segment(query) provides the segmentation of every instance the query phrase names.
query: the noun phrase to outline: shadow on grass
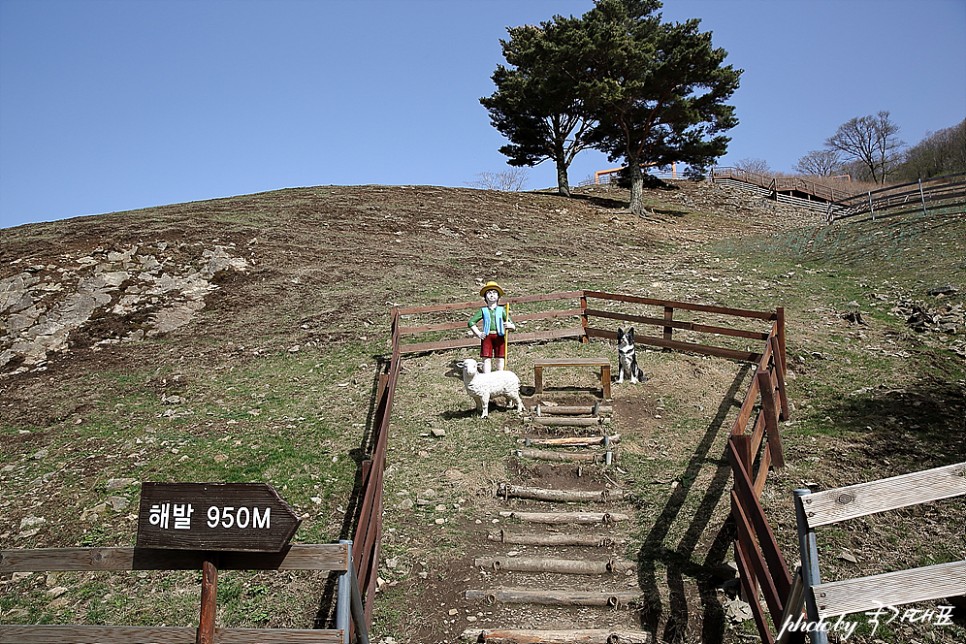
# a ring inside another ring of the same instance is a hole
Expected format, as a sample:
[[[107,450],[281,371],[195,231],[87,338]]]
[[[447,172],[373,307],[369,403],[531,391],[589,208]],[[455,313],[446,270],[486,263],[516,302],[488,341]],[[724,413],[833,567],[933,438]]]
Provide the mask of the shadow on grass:
[[[827,410],[837,427],[865,436],[864,455],[874,462],[890,461],[895,468],[907,471],[915,471],[937,467],[966,460],[966,384],[939,380],[931,377],[922,377],[910,386],[899,388],[879,388],[843,398]]]
[[[685,577],[696,579],[703,609],[700,641],[707,643],[722,642],[726,630],[725,615],[717,593],[720,571],[728,555],[734,532],[730,519],[718,529],[702,562],[697,564],[692,557],[707,529],[715,508],[728,490],[731,471],[724,454],[709,456],[730,410],[740,405],[739,393],[752,368],[745,364],[737,374],[721,402],[704,435],[696,447],[684,471],[675,478],[680,481],[646,537],[638,554],[640,584],[647,602],[641,611],[642,628],[650,632],[655,641],[675,642],[692,640],[688,633],[689,613]],[[714,474],[678,546],[672,549],[664,543],[673,525],[677,521],[698,476],[709,461],[714,462]],[[664,564],[667,570],[668,606],[663,605],[660,590],[663,584],[658,578],[657,562]],[[662,620],[664,624],[663,633],[658,634]]]
[[[376,433],[379,416],[379,404],[380,378],[389,371],[390,361],[387,356],[377,355],[372,357],[376,364],[372,381],[372,394],[369,401],[364,432],[360,445],[356,449],[350,450],[349,455],[357,465],[352,491],[348,500],[339,535],[340,540],[352,539],[361,515],[363,494],[363,464],[366,459],[371,458],[378,437]],[[329,573],[321,594],[314,622],[314,628],[335,628],[336,594],[340,573]]]

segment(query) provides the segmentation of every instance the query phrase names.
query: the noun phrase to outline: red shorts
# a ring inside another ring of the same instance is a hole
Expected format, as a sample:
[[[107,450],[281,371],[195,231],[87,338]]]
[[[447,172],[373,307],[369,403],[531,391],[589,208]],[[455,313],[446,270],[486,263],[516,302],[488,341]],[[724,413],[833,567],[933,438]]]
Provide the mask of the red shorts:
[[[482,340],[481,347],[481,357],[486,358],[505,358],[506,348],[505,336],[500,336],[492,332]]]

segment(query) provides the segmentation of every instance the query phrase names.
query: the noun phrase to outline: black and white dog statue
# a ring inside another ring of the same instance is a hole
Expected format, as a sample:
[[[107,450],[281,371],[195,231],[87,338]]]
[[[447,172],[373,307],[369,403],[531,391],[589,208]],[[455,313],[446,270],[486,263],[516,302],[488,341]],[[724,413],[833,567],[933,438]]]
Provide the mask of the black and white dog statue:
[[[623,383],[625,378],[629,378],[631,383],[646,382],[646,377],[642,369],[637,365],[634,337],[634,330],[632,326],[626,333],[619,327],[617,331],[618,349],[618,383]]]

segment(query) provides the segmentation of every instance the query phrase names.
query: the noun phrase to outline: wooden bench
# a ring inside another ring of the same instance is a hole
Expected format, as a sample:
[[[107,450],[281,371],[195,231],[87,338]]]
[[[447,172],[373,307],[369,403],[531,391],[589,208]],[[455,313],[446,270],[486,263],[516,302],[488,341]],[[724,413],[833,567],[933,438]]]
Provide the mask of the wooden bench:
[[[605,400],[611,399],[611,368],[609,360],[605,358],[546,358],[534,360],[534,371],[535,393],[539,394],[543,392],[543,369],[549,367],[594,367],[600,369],[600,376],[602,395]]]

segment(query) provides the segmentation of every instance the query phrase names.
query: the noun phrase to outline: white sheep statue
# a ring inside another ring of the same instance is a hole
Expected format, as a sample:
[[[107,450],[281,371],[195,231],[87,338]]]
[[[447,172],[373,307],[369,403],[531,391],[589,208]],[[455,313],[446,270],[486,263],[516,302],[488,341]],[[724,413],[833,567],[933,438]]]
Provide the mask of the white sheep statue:
[[[478,410],[482,410],[481,418],[487,418],[489,400],[495,396],[504,396],[510,401],[516,404],[518,413],[523,413],[523,403],[520,396],[520,380],[515,373],[505,370],[494,371],[487,373],[479,373],[477,360],[467,359],[456,364],[462,371],[462,376],[466,392],[474,399]]]

